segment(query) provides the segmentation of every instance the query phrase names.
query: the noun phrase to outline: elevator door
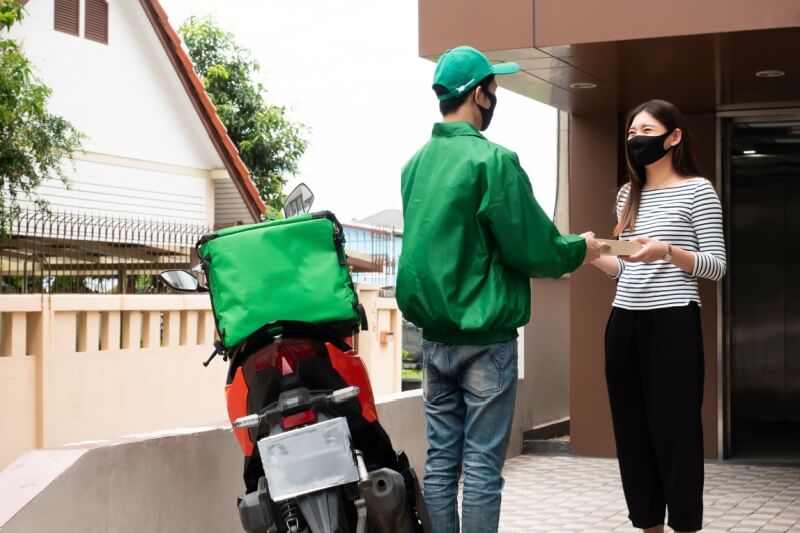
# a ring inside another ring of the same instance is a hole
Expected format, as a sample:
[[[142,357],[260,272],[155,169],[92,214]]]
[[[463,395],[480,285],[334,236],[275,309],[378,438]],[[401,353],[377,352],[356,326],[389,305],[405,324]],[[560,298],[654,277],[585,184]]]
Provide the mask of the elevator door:
[[[730,173],[731,227],[730,256],[731,350],[732,456],[772,460],[800,460],[800,122],[741,123],[733,125]]]

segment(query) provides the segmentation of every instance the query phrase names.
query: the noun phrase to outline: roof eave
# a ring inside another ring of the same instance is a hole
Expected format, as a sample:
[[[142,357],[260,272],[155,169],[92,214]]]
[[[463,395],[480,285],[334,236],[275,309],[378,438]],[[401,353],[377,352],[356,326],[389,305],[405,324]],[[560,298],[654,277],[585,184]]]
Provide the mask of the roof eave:
[[[182,47],[180,38],[170,24],[167,15],[158,0],[139,0],[142,6],[188,95],[225,167],[246,205],[249,212],[255,221],[259,221],[267,208],[249,175],[249,171],[242,160],[236,147],[227,132],[203,86],[193,67],[191,60]]]

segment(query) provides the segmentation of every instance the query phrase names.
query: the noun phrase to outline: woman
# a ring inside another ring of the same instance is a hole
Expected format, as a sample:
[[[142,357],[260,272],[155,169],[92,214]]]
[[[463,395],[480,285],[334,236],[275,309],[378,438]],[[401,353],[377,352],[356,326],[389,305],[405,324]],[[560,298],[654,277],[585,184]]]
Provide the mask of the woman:
[[[698,176],[684,116],[672,103],[653,99],[631,110],[626,123],[626,156],[628,180],[618,194],[616,208],[618,220],[615,236],[642,244],[642,248],[625,260],[607,255],[591,263],[619,282],[606,333],[606,376],[622,482],[632,525],[651,533],[663,533],[666,509],[670,527],[679,532],[695,532],[702,528],[703,448],[701,414],[704,374],[704,362],[697,278],[722,279],[726,266],[720,202],[710,182]]]

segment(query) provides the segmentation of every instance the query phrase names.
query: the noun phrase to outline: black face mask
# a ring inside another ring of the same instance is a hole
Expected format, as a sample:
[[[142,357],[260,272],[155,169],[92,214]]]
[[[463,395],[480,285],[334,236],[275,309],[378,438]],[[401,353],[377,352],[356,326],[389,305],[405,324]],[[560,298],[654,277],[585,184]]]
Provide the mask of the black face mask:
[[[497,102],[496,96],[488,91],[485,91],[485,93],[490,102],[490,106],[488,109],[481,107],[483,106],[478,105],[479,110],[481,114],[482,122],[481,126],[480,131],[485,131],[490,125]]]
[[[657,136],[638,135],[628,139],[627,144],[628,153],[631,160],[637,167],[643,167],[651,164],[659,160],[667,154],[672,148],[664,149],[663,145],[665,140],[673,132],[670,131],[661,135]]]

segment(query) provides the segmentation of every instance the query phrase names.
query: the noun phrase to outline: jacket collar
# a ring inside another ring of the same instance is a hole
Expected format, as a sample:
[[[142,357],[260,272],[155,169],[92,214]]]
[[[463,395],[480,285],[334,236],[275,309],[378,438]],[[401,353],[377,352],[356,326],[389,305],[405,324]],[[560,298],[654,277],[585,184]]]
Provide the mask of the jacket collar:
[[[434,124],[432,134],[433,138],[434,137],[474,136],[484,139],[485,138],[471,123],[464,121],[457,122],[438,122]]]

